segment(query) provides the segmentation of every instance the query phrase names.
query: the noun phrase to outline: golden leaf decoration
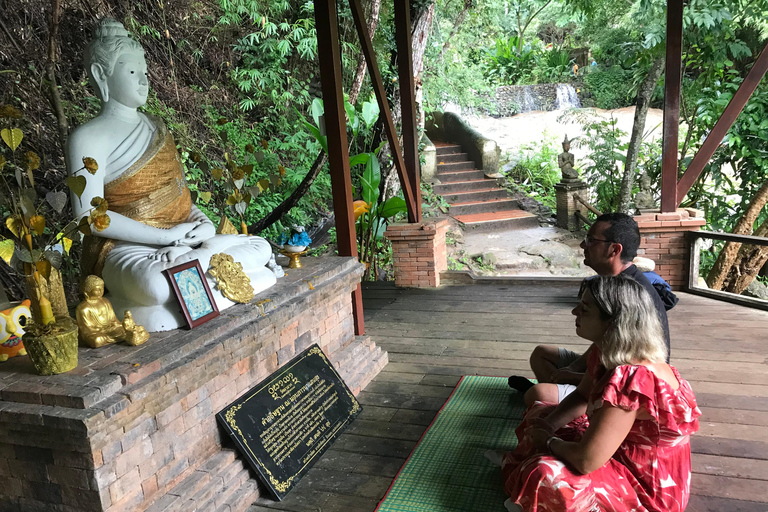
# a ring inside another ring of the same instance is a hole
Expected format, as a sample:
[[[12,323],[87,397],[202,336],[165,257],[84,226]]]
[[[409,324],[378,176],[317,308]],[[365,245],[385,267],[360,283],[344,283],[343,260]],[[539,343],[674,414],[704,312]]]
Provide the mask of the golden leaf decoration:
[[[34,151],[29,151],[25,153],[25,156],[28,170],[32,171],[37,170],[40,166],[40,162],[41,164],[40,158]]]
[[[250,176],[253,171],[254,166],[252,165],[254,164],[248,164],[241,167],[240,168],[244,173]]]
[[[6,264],[10,265],[12,256],[13,256],[15,244],[13,240],[9,239],[4,240],[0,241],[0,259],[5,260]]]
[[[212,196],[211,192],[199,192],[199,197],[204,204],[205,204],[209,203],[212,197]]]
[[[6,220],[6,226],[17,238],[21,238],[23,225],[20,217],[15,215],[9,216]]]
[[[261,192],[265,191],[269,188],[270,182],[268,179],[261,179],[263,180],[259,180],[258,185]]]
[[[211,174],[215,180],[219,180],[222,178],[223,174],[223,169],[219,168],[215,168],[211,170]]]
[[[34,233],[39,236],[43,234],[45,227],[45,220],[44,216],[40,215],[33,215],[29,220],[30,226]]]
[[[278,169],[280,176],[284,177],[286,173],[286,170],[284,166],[280,165],[279,164]]]
[[[95,208],[95,212],[102,215],[107,213],[108,207],[108,201],[101,197],[97,196],[92,199],[90,204]]]
[[[10,129],[6,128],[0,131],[0,136],[5,143],[9,146],[13,152],[20,144],[23,138],[23,131],[17,128]]]
[[[264,150],[267,150],[269,146],[268,141],[264,139],[263,138],[260,142]]]
[[[111,220],[108,215],[102,214],[96,215],[93,219],[93,227],[99,232],[100,232],[109,227]]]
[[[14,107],[10,105],[5,104],[5,105],[0,106],[0,117],[5,118],[14,119],[18,119],[22,118],[22,114],[19,110]]]
[[[235,193],[233,193],[227,198],[226,203],[227,205],[231,206],[236,204],[240,202],[238,197],[237,197]]]
[[[80,198],[85,189],[87,182],[86,178],[83,176],[75,176],[73,177],[69,177],[66,179],[66,183],[70,190]]]
[[[2,170],[4,166],[5,166],[7,162],[5,158],[1,154],[0,156],[0,170]]]
[[[91,230],[90,226],[89,217],[85,216],[80,219],[80,220],[78,224],[78,229],[82,234],[86,236],[91,235]]]
[[[83,157],[82,161],[86,170],[91,174],[94,175],[97,171],[99,167],[95,159],[88,157]]]
[[[64,251],[68,256],[73,242],[73,240],[64,236],[63,233],[59,233],[57,237],[57,241],[61,244]]]

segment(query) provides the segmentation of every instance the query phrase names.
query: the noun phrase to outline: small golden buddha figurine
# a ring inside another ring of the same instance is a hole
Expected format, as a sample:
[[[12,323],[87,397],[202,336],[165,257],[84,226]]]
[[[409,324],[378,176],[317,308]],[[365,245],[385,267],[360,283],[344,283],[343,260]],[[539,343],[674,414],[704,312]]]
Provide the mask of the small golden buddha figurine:
[[[149,339],[149,334],[144,327],[140,325],[136,325],[132,315],[130,311],[126,310],[124,314],[123,326],[126,334],[125,340],[128,345],[137,346],[142,344]]]
[[[76,307],[76,318],[79,330],[80,341],[90,347],[97,348],[107,344],[126,339],[126,331],[122,323],[117,319],[110,301],[103,297],[104,289],[104,281],[96,275],[89,275],[85,280],[83,290],[86,299]]]

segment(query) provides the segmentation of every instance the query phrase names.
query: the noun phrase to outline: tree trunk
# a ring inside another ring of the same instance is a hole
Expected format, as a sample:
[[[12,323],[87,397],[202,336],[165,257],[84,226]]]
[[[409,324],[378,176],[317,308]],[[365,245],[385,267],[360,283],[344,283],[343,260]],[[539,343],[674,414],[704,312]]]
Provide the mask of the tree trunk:
[[[322,149],[309,171],[302,181],[288,198],[287,198],[271,212],[265,217],[248,227],[248,233],[253,234],[257,234],[273,224],[298,203],[298,202],[309,190],[316,177],[318,176],[326,161],[326,154]]]
[[[349,95],[349,102],[354,105],[361,89],[366,73],[367,64],[363,53],[362,52],[358,59],[358,64],[355,76]],[[381,2],[381,0],[373,0],[368,28],[369,36],[372,42],[378,24]]]
[[[632,203],[632,189],[634,185],[638,155],[642,142],[648,111],[655,85],[664,69],[665,57],[661,56],[655,60],[642,83],[637,93],[633,127],[627,152],[625,167],[620,189],[618,211],[625,213],[630,213],[630,207]]]
[[[452,29],[435,60],[435,62],[439,62],[442,58],[444,54],[450,46],[451,40],[456,34],[466,18],[468,11],[473,5],[473,0],[465,0],[464,5],[462,10],[459,14],[455,21]]]
[[[736,261],[733,266],[726,282],[723,288],[726,291],[737,294],[741,294],[755,278],[768,259],[768,246],[762,246],[742,245],[739,251]],[[764,237],[768,234],[768,220],[757,228],[752,235]]]
[[[422,92],[421,75],[424,65],[424,57],[428,38],[434,17],[435,5],[433,2],[427,9],[418,14],[412,22],[412,54],[413,72],[416,98],[423,98]],[[397,194],[400,189],[400,185],[395,167],[391,165],[387,171],[382,173],[381,190],[383,202]],[[399,88],[397,88],[393,96],[393,105],[391,110],[394,124],[396,127],[401,124],[402,116]],[[416,103],[419,110],[419,133],[423,132],[424,122],[424,113],[420,103]],[[380,153],[380,160],[392,150],[387,142]]]
[[[716,290],[722,290],[725,281],[733,267],[742,244],[735,242],[726,242],[706,280],[709,288]],[[734,234],[748,235],[752,233],[754,223],[763,207],[768,201],[768,181],[763,184],[755,195],[746,211],[742,217],[738,222],[732,232]]]
[[[48,46],[48,56],[46,64],[46,72],[49,88],[49,92],[51,105],[57,120],[58,131],[62,148],[66,148],[66,141],[68,134],[68,121],[63,109],[57,83],[55,71],[56,51],[56,43],[59,24],[60,4],[60,0],[53,0]]]

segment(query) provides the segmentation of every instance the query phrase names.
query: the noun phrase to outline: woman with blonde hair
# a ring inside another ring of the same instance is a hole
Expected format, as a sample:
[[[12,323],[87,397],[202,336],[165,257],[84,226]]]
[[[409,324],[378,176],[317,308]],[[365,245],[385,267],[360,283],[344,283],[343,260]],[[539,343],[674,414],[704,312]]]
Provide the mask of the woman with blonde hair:
[[[666,360],[666,348],[660,323],[648,292],[634,280],[621,276],[589,279],[580,303],[573,311],[577,335],[593,342],[588,353],[588,370],[576,391],[556,406],[537,402],[529,409],[517,433],[519,444],[516,450],[503,456],[501,462],[506,492],[511,498],[504,504],[509,511],[585,512],[598,510],[680,512],[685,510],[690,492],[691,469],[689,435],[697,431],[700,412],[690,386]]]

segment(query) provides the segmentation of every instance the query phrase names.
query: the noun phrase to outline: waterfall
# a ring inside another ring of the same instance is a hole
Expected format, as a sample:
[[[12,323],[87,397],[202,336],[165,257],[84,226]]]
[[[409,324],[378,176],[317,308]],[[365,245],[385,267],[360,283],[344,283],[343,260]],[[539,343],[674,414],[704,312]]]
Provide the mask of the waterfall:
[[[571,84],[557,84],[555,108],[557,110],[562,110],[570,108],[581,108],[581,105],[575,89]]]

